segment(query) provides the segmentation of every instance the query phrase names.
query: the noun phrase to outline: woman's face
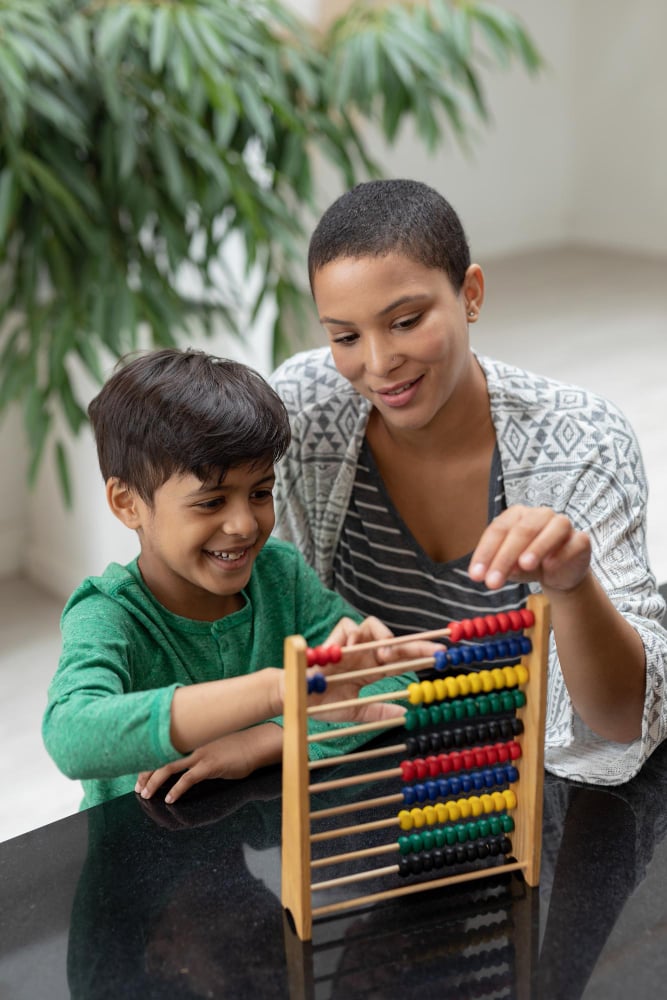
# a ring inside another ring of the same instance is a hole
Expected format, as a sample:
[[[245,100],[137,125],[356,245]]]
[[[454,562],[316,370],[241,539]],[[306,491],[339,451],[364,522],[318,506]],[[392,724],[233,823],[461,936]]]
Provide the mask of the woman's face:
[[[322,326],[327,330],[336,368],[371,403],[390,430],[416,431],[431,427],[449,405],[461,400],[462,405],[475,368],[469,346],[468,323],[477,316],[483,300],[483,275],[478,265],[470,265],[461,291],[455,291],[445,272],[424,265],[398,253],[382,257],[340,258],[318,269],[312,287]]]

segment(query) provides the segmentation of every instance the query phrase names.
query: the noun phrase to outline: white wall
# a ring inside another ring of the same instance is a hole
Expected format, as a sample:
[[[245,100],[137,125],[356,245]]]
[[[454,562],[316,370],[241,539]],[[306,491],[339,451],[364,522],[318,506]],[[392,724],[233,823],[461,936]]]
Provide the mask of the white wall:
[[[661,46],[667,27],[667,4],[662,0],[638,0],[630,7],[620,0],[516,0],[505,5],[522,17],[548,63],[545,72],[531,80],[523,70],[497,71],[485,75],[492,120],[488,127],[479,126],[472,156],[467,158],[453,143],[429,158],[406,129],[396,149],[388,150],[375,136],[370,140],[388,175],[412,176],[432,184],[450,199],[464,220],[475,258],[483,259],[520,250],[579,242],[661,253],[667,249],[667,131],[665,117],[666,88]],[[74,512],[63,510],[50,462],[45,463],[35,493],[28,495],[24,484],[25,452],[18,422],[12,414],[0,427],[0,576],[22,569],[60,596],[66,596],[84,575],[100,572],[111,559],[123,561],[135,553],[134,539],[106,511],[91,439],[86,434],[72,446],[76,506]],[[234,340],[211,345],[209,349],[245,360],[266,373],[270,357],[265,325],[245,351]],[[292,6],[313,19],[326,8],[326,0],[290,0]],[[340,192],[324,168],[319,181],[324,204]]]

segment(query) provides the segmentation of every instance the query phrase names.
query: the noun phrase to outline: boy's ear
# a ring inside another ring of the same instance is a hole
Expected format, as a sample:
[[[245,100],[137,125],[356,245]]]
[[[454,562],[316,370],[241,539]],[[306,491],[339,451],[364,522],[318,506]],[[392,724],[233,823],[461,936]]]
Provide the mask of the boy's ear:
[[[112,477],[107,480],[105,489],[108,506],[114,515],[127,527],[134,530],[140,527],[141,522],[140,509],[137,496],[134,491],[116,477]]]

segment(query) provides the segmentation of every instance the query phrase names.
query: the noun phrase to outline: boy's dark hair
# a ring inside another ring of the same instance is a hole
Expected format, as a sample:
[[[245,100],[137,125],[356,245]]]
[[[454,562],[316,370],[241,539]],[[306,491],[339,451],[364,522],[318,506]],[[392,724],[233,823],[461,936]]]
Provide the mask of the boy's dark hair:
[[[285,453],[290,441],[289,419],[282,401],[261,375],[246,365],[193,350],[163,349],[125,357],[87,409],[94,430],[100,467],[104,480],[115,477],[139,494],[146,503],[152,504],[155,491],[174,474],[194,474],[203,482],[215,475],[221,482],[230,468],[247,463],[277,462]]]
[[[379,257],[394,253],[401,254],[428,267],[445,271],[455,291],[459,292],[471,261],[468,242],[458,215],[446,199],[432,188],[421,182],[402,179],[382,179],[358,184],[340,197],[324,212],[311,237],[308,256],[308,270],[311,288],[317,271],[326,264],[344,257],[358,258],[368,256]]]

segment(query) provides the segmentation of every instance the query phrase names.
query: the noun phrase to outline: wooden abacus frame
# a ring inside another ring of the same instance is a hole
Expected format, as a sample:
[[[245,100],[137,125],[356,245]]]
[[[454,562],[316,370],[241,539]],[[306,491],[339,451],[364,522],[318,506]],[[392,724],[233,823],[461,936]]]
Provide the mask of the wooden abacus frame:
[[[542,595],[531,595],[526,606],[534,615],[534,623],[527,631],[531,640],[531,649],[520,661],[528,670],[528,695],[524,706],[516,711],[523,724],[521,770],[517,794],[517,806],[513,813],[512,854],[515,860],[506,864],[481,867],[451,875],[415,882],[314,908],[312,904],[308,737],[307,647],[303,636],[290,636],[285,640],[284,651],[285,687],[282,816],[282,903],[302,941],[311,939],[313,919],[342,910],[454,883],[488,877],[499,872],[520,871],[528,885],[537,886],[540,874],[543,798],[544,736],[545,729],[549,611],[548,603]]]

